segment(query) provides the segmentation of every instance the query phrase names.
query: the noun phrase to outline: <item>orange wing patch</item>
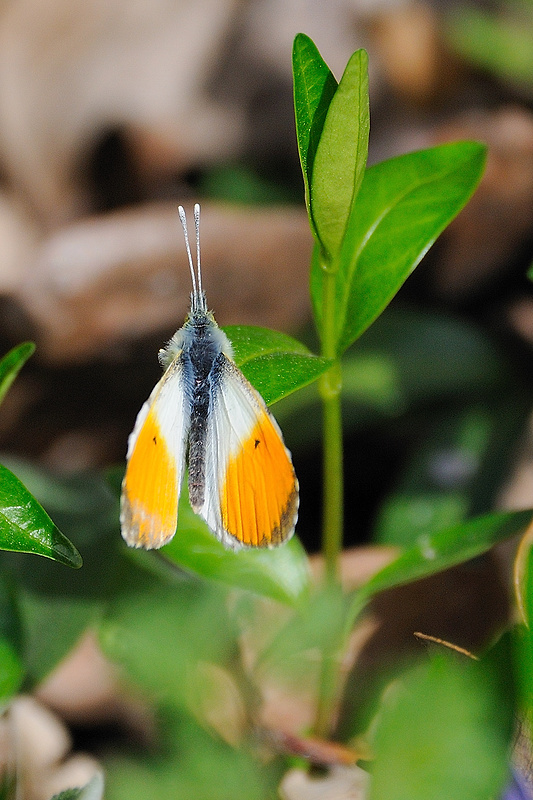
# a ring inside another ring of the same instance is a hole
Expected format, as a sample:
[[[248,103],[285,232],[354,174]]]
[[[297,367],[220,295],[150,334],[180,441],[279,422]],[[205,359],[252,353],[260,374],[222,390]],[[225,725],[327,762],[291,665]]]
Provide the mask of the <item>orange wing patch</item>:
[[[246,546],[266,547],[280,544],[293,533],[298,503],[298,487],[293,467],[279,432],[268,413],[264,412],[240,450],[229,458],[221,495],[221,508],[222,520],[225,530]]]
[[[140,430],[129,460],[123,486],[121,519],[124,538],[130,546],[149,548],[159,548],[173,536],[176,529],[179,492],[176,463],[168,448],[159,426],[156,414],[152,409],[148,414]]]

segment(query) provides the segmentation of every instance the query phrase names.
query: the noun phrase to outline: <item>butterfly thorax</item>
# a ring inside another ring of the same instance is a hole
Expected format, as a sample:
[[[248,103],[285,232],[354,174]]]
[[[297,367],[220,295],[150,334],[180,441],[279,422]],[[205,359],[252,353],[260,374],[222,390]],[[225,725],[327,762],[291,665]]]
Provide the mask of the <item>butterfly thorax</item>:
[[[195,383],[207,378],[218,356],[227,349],[225,342],[229,343],[226,336],[220,329],[212,317],[202,313],[197,313],[189,317],[184,327],[183,356],[189,359],[193,370]]]
[[[210,363],[219,352],[224,353],[229,359],[233,360],[233,349],[227,336],[218,326],[211,312],[202,310],[191,310],[185,321],[184,325],[177,331],[167,344],[159,353],[159,359],[163,368],[167,369],[175,359],[183,354],[191,355],[195,362],[201,362]]]

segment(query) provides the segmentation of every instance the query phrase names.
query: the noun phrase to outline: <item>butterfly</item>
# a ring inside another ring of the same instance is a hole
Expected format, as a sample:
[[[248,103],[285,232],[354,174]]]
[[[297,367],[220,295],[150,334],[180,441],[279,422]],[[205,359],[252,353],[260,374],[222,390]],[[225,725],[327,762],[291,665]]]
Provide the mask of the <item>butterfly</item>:
[[[201,208],[196,203],[194,210],[196,237],[196,272],[193,263],[185,213],[181,205],[178,210],[183,229],[192,283],[190,310],[185,322],[158,355],[165,372],[140,410],[128,442],[126,473],[122,485],[120,521],[122,535],[128,545],[147,549],[160,548],[175,536],[179,499],[187,458],[189,500],[193,511],[201,517],[226,548],[236,550],[243,547],[274,547],[292,537],[297,520],[299,501],[298,483],[290,455],[278,426],[261,396],[234,363],[231,343],[208,309],[201,278],[199,225]]]

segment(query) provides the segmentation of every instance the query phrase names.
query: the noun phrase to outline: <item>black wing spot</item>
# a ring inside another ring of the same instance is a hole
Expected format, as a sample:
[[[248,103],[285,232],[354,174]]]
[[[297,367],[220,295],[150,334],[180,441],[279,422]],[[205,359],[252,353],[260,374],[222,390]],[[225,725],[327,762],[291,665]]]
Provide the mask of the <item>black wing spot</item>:
[[[260,441],[259,439],[255,439],[254,445],[254,449],[257,449],[258,445],[259,447]]]
[[[155,445],[157,445],[157,438],[154,434],[153,439],[154,446]]]

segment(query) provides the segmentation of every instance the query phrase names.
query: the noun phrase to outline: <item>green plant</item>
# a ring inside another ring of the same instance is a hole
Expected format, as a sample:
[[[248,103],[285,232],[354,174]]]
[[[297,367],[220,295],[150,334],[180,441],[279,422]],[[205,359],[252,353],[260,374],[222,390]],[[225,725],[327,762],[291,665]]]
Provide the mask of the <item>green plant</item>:
[[[81,556],[75,547],[59,530],[42,507],[16,476],[0,463],[0,550],[40,555],[77,569],[82,565]],[[8,574],[4,573],[0,577],[1,614],[0,627],[0,698],[3,711],[11,697],[22,685],[25,675],[19,601],[17,591]],[[15,347],[0,360],[0,404],[4,398],[21,368],[34,351],[34,345],[28,342]]]
[[[4,550],[36,554],[51,558],[61,563],[78,569],[82,563],[81,558],[76,549],[60,532],[43,509],[18,480],[6,467],[0,465],[0,549]],[[14,348],[0,360],[0,404],[20,370],[35,348],[33,343],[27,342]]]
[[[88,627],[98,632],[105,653],[122,668],[125,683],[141,691],[157,722],[157,747],[144,757],[117,750],[106,758],[108,800],[138,798],[271,798],[289,762],[284,753],[263,763],[254,742],[265,675],[293,691],[305,689],[315,702],[313,733],[320,738],[336,737],[347,743],[364,733],[375,750],[371,796],[384,800],[495,796],[505,780],[515,698],[507,677],[513,662],[527,665],[531,655],[528,628],[521,627],[516,645],[505,635],[478,663],[441,652],[406,668],[401,662],[392,671],[393,689],[384,695],[378,682],[369,696],[371,724],[355,712],[340,666],[352,632],[376,594],[426,577],[484,554],[496,543],[525,530],[532,511],[491,513],[465,521],[468,502],[414,525],[394,507],[395,523],[381,524],[382,539],[404,519],[400,554],[356,591],[344,591],[338,578],[343,529],[342,393],[350,406],[366,403],[375,413],[397,415],[418,393],[443,392],[453,380],[463,393],[481,357],[488,388],[501,392],[501,377],[487,349],[472,335],[455,327],[465,374],[446,355],[418,352],[421,377],[409,396],[398,377],[408,371],[396,354],[352,345],[379,316],[435,240],[472,194],[483,172],[485,150],[475,142],[461,142],[413,153],[366,168],[369,121],[366,53],[357,50],[338,85],[311,39],[300,34],[295,39],[293,57],[296,127],[310,224],[315,243],[309,279],[321,354],[282,333],[238,326],[226,329],[240,367],[269,403],[285,398],[287,414],[313,403],[311,384],[317,380],[323,412],[324,466],[323,553],[327,578],[319,588],[312,587],[307,556],[296,538],[274,551],[228,552],[209,532],[182,495],[177,536],[158,554],[127,550],[118,536],[118,494],[121,472],[58,479],[19,461],[8,465],[43,502],[84,554],[84,570],[59,577],[58,566],[44,559],[29,569],[25,557],[0,553],[0,568],[10,581],[1,602],[9,609],[15,586],[19,619],[18,634],[24,645],[24,687],[31,689],[61,660]],[[490,424],[471,408],[460,435],[478,455],[486,449]],[[530,619],[530,547],[523,546],[520,597]],[[421,320],[405,316],[406,333],[426,336],[435,320]],[[524,668],[521,695],[527,708],[531,691],[530,671]],[[438,714],[441,723],[435,731],[431,714]],[[334,725],[339,707],[344,725]],[[241,658],[244,637],[249,658]]]

